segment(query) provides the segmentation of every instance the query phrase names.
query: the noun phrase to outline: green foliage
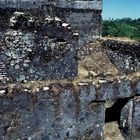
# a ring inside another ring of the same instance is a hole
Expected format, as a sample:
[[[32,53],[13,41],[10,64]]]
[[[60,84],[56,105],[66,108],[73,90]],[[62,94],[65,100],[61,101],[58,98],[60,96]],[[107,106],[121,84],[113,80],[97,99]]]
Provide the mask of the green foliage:
[[[131,39],[134,39],[140,41],[140,18],[138,19],[133,20],[130,18],[122,18],[124,19],[108,20],[103,21],[103,36],[107,36],[122,37],[127,37]]]

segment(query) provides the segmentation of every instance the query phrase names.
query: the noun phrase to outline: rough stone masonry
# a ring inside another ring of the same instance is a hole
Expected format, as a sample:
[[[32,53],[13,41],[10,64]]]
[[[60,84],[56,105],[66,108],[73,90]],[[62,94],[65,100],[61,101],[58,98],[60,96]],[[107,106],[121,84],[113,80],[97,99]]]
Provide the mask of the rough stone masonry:
[[[0,10],[1,12],[0,17],[1,21],[0,34],[1,45],[0,60],[0,64],[2,67],[1,74],[2,72],[4,78],[8,79],[10,81],[23,81],[23,82],[35,80],[56,79],[73,79],[77,74],[77,48],[81,46],[85,43],[87,43],[96,38],[100,37],[101,33],[101,15],[102,5],[101,1],[69,1],[65,0],[55,1],[48,1],[44,0],[40,1],[36,0],[12,0],[8,1],[4,0],[0,2]]]
[[[101,36],[101,22],[102,0],[15,0],[0,0],[0,81],[0,140],[104,140],[104,135],[105,113],[105,104],[108,100],[117,102],[118,99],[127,99],[128,101],[121,109],[119,116],[120,127],[126,139],[131,140],[140,139],[140,90],[139,55],[140,45],[136,44],[130,45],[130,42],[126,45],[113,41],[109,41],[97,44],[95,40]],[[84,63],[85,67],[78,70],[78,65]],[[79,71],[85,72],[81,77]],[[77,51],[81,55],[77,57]],[[83,59],[77,60],[82,56]],[[90,49],[87,45],[92,46]],[[89,53],[88,57],[85,53]],[[87,51],[81,51],[82,49]],[[96,46],[93,45],[95,42]]]
[[[29,8],[28,10],[23,7],[19,8],[14,2],[9,7],[5,2],[2,8],[1,6],[1,12],[0,16],[1,20],[1,27],[0,31],[1,35],[0,38],[1,42],[0,63],[2,67],[1,72],[4,78],[11,82],[14,81],[14,82],[18,81],[23,82],[36,80],[55,79],[69,79],[67,78],[73,79],[77,74],[77,52],[76,48],[78,48],[78,37],[71,28],[70,24],[65,22],[62,18],[55,15],[56,14],[50,15],[52,14],[46,12],[40,8],[34,9]],[[21,6],[23,1],[22,0],[20,4]],[[26,1],[24,1],[26,6],[27,8]],[[16,5],[18,7],[13,7]]]
[[[104,114],[105,110],[104,106],[104,102],[91,102],[96,93],[94,87],[91,89],[91,93],[87,92],[87,98],[84,89],[81,90],[79,86],[75,86],[73,79],[77,76],[78,72],[77,49],[96,38],[100,37],[101,33],[101,9],[102,1],[72,1],[62,0],[58,1],[36,0],[4,0],[0,2],[0,54],[1,76],[0,99],[0,139],[3,140],[58,140],[67,139],[71,140],[76,139],[103,139]],[[71,82],[66,83],[61,79],[70,79]],[[45,86],[43,83],[51,83]],[[44,81],[49,79],[51,81]],[[40,86],[39,81],[42,82]]]

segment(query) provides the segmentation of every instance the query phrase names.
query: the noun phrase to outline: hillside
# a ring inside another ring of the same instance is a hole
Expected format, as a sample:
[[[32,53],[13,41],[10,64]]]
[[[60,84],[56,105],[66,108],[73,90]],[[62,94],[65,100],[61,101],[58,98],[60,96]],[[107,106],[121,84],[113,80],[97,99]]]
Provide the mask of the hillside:
[[[138,19],[133,20],[129,18],[125,18],[121,19],[109,20],[104,20],[103,23],[103,36],[107,36],[120,37],[127,37],[131,39],[138,40],[136,41],[140,41],[140,18]]]

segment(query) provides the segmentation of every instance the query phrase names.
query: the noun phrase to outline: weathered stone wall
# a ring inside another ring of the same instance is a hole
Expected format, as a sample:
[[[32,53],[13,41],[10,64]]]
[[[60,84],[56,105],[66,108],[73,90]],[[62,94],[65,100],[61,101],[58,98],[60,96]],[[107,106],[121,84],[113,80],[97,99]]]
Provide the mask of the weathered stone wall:
[[[140,43],[128,42],[124,42],[112,40],[108,40],[104,42],[102,43],[104,44],[102,44],[106,50],[107,55],[108,53],[108,57],[109,57],[111,62],[118,68],[125,73],[131,73],[129,72],[139,71],[140,69]]]
[[[26,12],[11,12],[9,17],[6,16],[8,24],[1,25],[1,36],[0,40],[1,44],[0,49],[0,60],[2,77],[6,77],[9,81],[29,81],[33,80],[56,79],[60,79],[69,78],[73,79],[77,74],[77,61],[76,57],[77,55],[78,37],[74,35],[72,30],[70,29],[70,25],[63,22],[60,18],[56,17],[46,17],[42,14],[40,18],[40,14],[37,15]],[[3,18],[3,12],[1,16]],[[5,12],[10,12],[6,10]]]
[[[69,139],[67,140],[75,139],[86,140],[84,139],[100,140],[104,139],[104,134],[105,112],[105,102],[108,100],[114,100],[120,98],[132,98],[136,95],[140,95],[139,88],[139,80],[134,82],[123,79],[119,81],[112,83],[112,86],[106,81],[99,80],[99,85],[93,83],[92,81],[87,83],[75,81],[75,82],[64,81],[58,82],[56,81],[35,83],[35,82],[22,85],[20,84],[15,84],[7,86],[0,87],[0,139],[3,140],[19,139],[42,140],[58,140]],[[139,98],[135,97],[133,101],[134,101],[134,107],[133,114],[125,113],[122,112],[121,121],[127,121],[126,117],[133,120],[128,126],[130,130],[133,126],[133,138],[139,137],[139,106]],[[131,137],[125,132],[126,126],[121,123],[123,125],[123,129],[127,137]],[[124,111],[131,111],[127,106]]]
[[[126,139],[131,140],[138,140],[140,137],[140,124],[139,126],[140,122],[140,96],[137,96],[135,97],[128,102],[123,108],[121,112],[121,119],[120,123],[121,129]]]
[[[42,6],[49,5],[61,8],[79,9],[87,9],[98,10],[102,10],[102,0],[70,0],[72,1],[66,0],[1,0],[0,3],[1,8],[8,8],[6,7],[13,8],[29,9],[34,8],[41,8]]]
[[[96,39],[101,37],[101,11],[97,10],[99,11],[89,10],[80,10],[74,9],[73,12],[67,11],[64,10],[66,9],[58,9],[59,12],[56,12],[60,15],[61,13],[63,17],[66,21],[70,23],[72,28],[75,32],[79,34],[79,42],[78,42],[80,47],[81,47],[87,43],[95,41]],[[64,13],[66,14],[62,14],[63,13]]]
[[[71,23],[72,27],[79,35],[79,46],[85,45],[87,43],[91,42],[96,39],[101,37],[101,24],[102,16],[101,18],[102,6],[102,2],[101,0],[97,0],[85,1],[81,0],[77,1],[78,0],[73,1],[69,1],[61,0],[62,1],[58,1],[58,6],[56,7],[59,7],[57,11],[59,11],[58,14],[63,16],[64,20],[65,18],[67,22]],[[66,10],[69,8],[71,10]]]
[[[82,46],[87,43],[101,36],[101,19],[102,1],[65,1],[49,1],[41,0],[43,1],[31,0],[32,1],[27,0],[23,1],[24,0],[15,0],[9,1],[4,0],[0,2],[0,12],[1,10],[0,19],[1,20],[0,27],[0,37],[1,47],[0,53],[1,77],[0,79],[7,79],[12,82],[18,81],[23,82],[35,80],[58,79],[65,79],[70,78],[72,79],[77,76],[77,48]]]
[[[95,96],[96,96],[96,92],[93,87],[87,89],[86,86],[78,86],[76,87],[70,83],[53,83],[45,86],[41,85],[40,87],[36,86],[38,84],[32,85],[29,87],[25,87],[21,85],[15,85],[12,89],[9,87],[1,88],[0,93],[0,140],[15,140],[19,139],[22,140],[26,139],[31,140],[65,140],[63,139],[71,140],[75,139],[76,140],[80,139],[81,140],[87,140],[91,139],[96,140],[103,140],[104,112],[105,114],[104,102],[94,102]]]
[[[63,18],[63,20],[71,24],[71,28],[75,30],[79,35],[79,46],[82,46],[83,44],[88,43],[91,41],[95,40],[96,38],[100,38],[101,34],[101,20],[102,20],[101,16],[102,6],[102,0],[92,0],[88,1],[82,0],[75,0],[71,1],[63,0],[55,0],[51,1],[49,0],[40,0],[42,1],[34,0],[19,0],[13,0],[9,2],[10,1],[2,0],[4,1],[0,1],[0,7],[4,9],[9,7],[12,8],[25,10],[28,9],[28,10],[35,9],[39,9],[45,13],[50,15],[55,16],[57,15],[58,17]]]
[[[71,1],[63,0],[5,0],[1,0],[0,3],[0,84],[2,85],[0,88],[0,140],[73,140],[104,140],[105,108],[105,101],[115,101],[118,99],[123,99],[128,98],[131,100],[122,109],[120,116],[121,116],[120,124],[122,131],[129,140],[139,139],[140,135],[139,131],[140,127],[139,123],[140,117],[140,104],[139,100],[140,93],[139,66],[140,62],[139,55],[139,44],[121,43],[113,41],[107,41],[102,44],[102,52],[98,53],[93,57],[95,61],[98,61],[98,57],[107,62],[112,62],[115,68],[121,72],[114,75],[110,75],[102,71],[96,75],[95,71],[92,71],[90,79],[81,79],[76,78],[78,71],[77,49],[93,41],[101,36],[101,22],[102,0],[92,0],[88,1],[84,0],[75,0]],[[95,66],[102,66],[100,62]],[[129,72],[133,72],[133,74],[127,75]],[[108,61],[107,55],[109,57],[110,61]],[[71,82],[67,79],[72,79]],[[66,79],[68,80],[59,80],[61,79]],[[50,79],[50,81],[44,81]],[[20,82],[26,82],[23,84]],[[136,71],[139,73],[134,73]]]

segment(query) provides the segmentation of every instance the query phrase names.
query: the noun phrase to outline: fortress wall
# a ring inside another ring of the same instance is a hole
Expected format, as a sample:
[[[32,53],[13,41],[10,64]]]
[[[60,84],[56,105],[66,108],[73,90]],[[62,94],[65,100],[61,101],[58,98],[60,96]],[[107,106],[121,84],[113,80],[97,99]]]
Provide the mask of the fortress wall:
[[[108,78],[100,77],[91,80],[87,79],[82,82],[78,82],[73,78],[76,78],[78,71],[77,48],[82,47],[90,42],[93,42],[101,36],[101,24],[102,0],[91,0],[87,1],[65,0],[0,0],[0,88],[0,139],[3,140],[27,140],[61,140],[65,139],[70,140],[84,140],[88,139],[97,140],[104,140],[105,109],[105,102],[121,99],[131,99],[123,108],[122,107],[120,125],[122,130],[128,139],[132,139],[139,138],[140,102],[140,86],[139,75],[121,77],[114,77],[113,81],[109,80]],[[103,44],[106,53],[114,65],[124,73],[134,72],[139,70],[139,44],[124,44],[116,42],[112,42],[108,41]],[[61,79],[68,79],[72,81],[59,80]],[[20,84],[23,82],[27,84]],[[51,81],[45,81],[49,79]]]
[[[26,88],[21,86],[15,86],[10,92],[8,88],[4,88],[0,90],[1,95],[0,98],[0,109],[1,115],[0,124],[1,122],[0,129],[0,139],[3,140],[20,139],[43,140],[60,140],[69,139],[67,140],[75,139],[79,139],[83,140],[86,139],[90,139],[103,140],[104,113],[105,113],[104,102],[97,103],[91,100],[95,97],[95,93],[94,89],[90,92],[86,91],[84,87],[80,89],[76,88],[72,85],[70,83],[66,84],[55,83],[47,86],[38,87],[36,86],[30,88]]]
[[[90,139],[103,140],[104,138],[105,109],[105,102],[108,100],[113,100],[120,98],[133,98],[136,94],[139,95],[137,87],[140,81],[136,81],[134,85],[129,81],[125,82],[122,79],[122,82],[118,82],[119,86],[114,86],[118,83],[113,83],[113,90],[108,83],[105,83],[99,86],[91,82],[87,83],[83,82],[74,83],[66,81],[64,82],[51,82],[35,83],[30,83],[23,85],[19,84],[15,84],[10,86],[4,86],[0,87],[0,109],[1,115],[0,124],[0,140],[22,139],[41,140],[53,139],[58,140],[69,139],[67,140],[75,139],[79,139],[83,140],[86,139]],[[130,108],[126,107],[124,110],[127,111],[133,110],[134,116],[130,116],[133,115],[128,113],[126,117],[130,115],[129,119],[132,119],[136,122],[126,125],[129,127],[130,131],[133,130],[134,138],[139,137],[139,127],[138,118],[140,113],[139,110],[139,98],[136,97],[137,101],[134,97],[134,102]],[[123,116],[123,110],[121,116],[123,122],[126,114],[125,112]],[[123,126],[124,133],[126,128]],[[115,88],[118,87],[118,89]]]

